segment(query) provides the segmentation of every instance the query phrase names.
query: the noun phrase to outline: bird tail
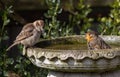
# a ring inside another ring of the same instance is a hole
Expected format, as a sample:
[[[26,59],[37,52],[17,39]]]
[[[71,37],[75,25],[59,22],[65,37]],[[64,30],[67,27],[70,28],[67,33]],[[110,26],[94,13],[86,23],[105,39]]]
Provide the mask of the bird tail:
[[[14,46],[18,44],[17,42],[15,43],[14,43],[7,48],[6,51],[8,51]]]

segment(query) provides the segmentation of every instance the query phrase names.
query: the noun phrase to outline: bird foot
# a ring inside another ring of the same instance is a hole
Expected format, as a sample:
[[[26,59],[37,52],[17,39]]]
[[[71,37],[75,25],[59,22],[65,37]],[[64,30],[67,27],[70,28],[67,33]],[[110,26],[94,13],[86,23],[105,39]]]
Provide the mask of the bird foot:
[[[24,46],[22,54],[23,55],[27,54],[26,53],[26,48]]]

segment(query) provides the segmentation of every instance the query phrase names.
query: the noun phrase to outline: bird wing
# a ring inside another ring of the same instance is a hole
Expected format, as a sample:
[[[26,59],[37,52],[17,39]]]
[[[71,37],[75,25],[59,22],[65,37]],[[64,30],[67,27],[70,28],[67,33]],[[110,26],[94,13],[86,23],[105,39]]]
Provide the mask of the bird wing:
[[[107,49],[111,48],[103,39],[99,37],[100,39],[99,38],[101,49]]]
[[[87,45],[89,50],[92,50],[93,49],[90,42],[88,42]]]
[[[101,49],[101,43],[99,39],[100,38],[98,38],[91,40],[89,43],[89,48],[90,50],[94,50]]]
[[[28,23],[30,24],[25,25],[22,30],[18,35],[16,38],[16,40],[14,42],[20,41],[29,37],[33,35],[34,25],[33,27],[32,23]]]

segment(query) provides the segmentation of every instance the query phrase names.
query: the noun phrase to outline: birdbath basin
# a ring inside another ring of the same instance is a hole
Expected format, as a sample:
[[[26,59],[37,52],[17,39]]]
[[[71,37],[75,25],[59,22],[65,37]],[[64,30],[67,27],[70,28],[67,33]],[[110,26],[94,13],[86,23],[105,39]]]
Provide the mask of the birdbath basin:
[[[28,48],[27,51],[27,56],[31,61],[32,63],[38,67],[40,67],[45,68],[50,70],[50,71],[47,77],[119,77],[120,73],[120,36],[100,36],[113,48],[111,49],[91,50],[89,50],[88,51],[86,42],[85,37],[84,35],[73,35],[75,36],[62,37],[54,39],[49,39],[40,41],[34,48]]]

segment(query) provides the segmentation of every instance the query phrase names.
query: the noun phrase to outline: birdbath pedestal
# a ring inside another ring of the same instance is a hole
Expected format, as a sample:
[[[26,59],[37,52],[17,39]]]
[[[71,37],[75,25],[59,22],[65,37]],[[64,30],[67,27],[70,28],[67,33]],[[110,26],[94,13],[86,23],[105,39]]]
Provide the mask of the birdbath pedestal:
[[[27,51],[27,56],[31,61],[32,63],[38,67],[45,68],[50,70],[47,77],[120,77],[120,36],[101,36],[106,42],[112,46],[112,49],[93,50],[87,50],[86,43],[84,36],[71,36],[67,37],[63,37],[55,39],[49,40],[40,41],[36,46],[35,48],[28,48]]]

